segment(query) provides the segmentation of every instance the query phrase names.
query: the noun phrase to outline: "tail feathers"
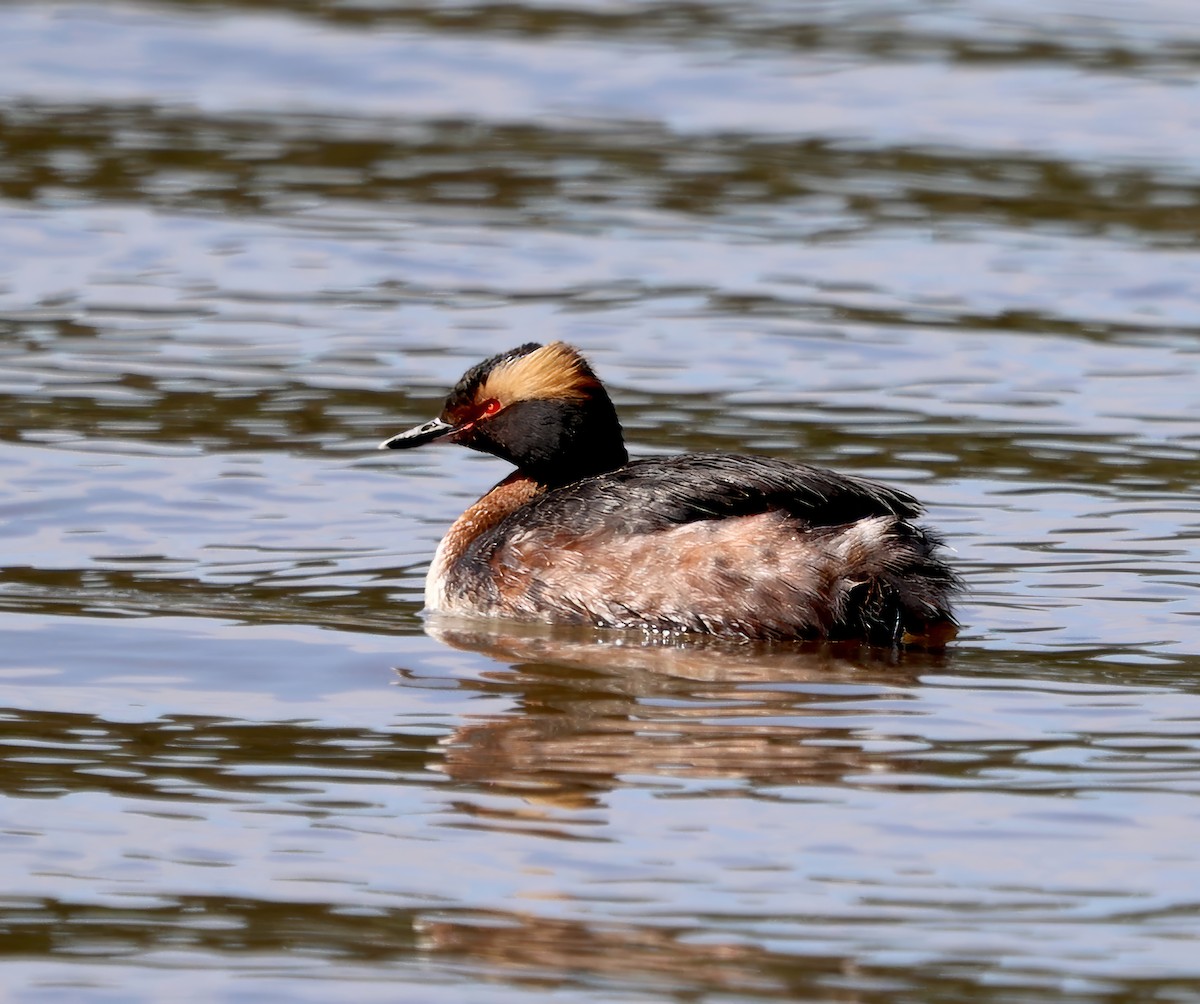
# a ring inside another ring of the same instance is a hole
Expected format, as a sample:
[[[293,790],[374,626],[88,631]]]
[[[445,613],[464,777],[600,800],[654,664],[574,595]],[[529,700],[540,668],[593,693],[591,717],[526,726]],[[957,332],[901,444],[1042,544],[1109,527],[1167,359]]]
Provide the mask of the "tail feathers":
[[[836,530],[829,549],[830,593],[832,599],[830,637],[865,638],[876,644],[942,645],[953,637],[957,627],[951,608],[951,597],[960,587],[959,578],[937,554],[942,541],[933,533],[892,516],[870,518]]]

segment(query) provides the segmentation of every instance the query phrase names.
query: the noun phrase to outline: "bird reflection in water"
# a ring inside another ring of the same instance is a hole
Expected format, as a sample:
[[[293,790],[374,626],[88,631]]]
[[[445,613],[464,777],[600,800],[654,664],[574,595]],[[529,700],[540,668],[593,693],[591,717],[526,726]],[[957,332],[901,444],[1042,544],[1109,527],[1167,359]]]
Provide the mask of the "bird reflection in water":
[[[696,938],[686,924],[654,923],[618,923],[594,924],[516,912],[486,912],[469,916],[421,917],[416,924],[422,950],[439,956],[467,958],[482,971],[544,988],[594,987],[598,981],[618,995],[623,988],[642,992],[648,983],[663,990],[674,989],[684,996],[663,999],[696,1000],[709,993],[753,994],[755,1000],[796,1000],[824,990],[819,999],[853,1004],[880,1001],[874,994],[862,996],[848,984],[859,978],[870,987],[856,958],[828,953],[794,956],[744,942]],[[827,981],[836,980],[839,988],[835,997],[828,996]]]
[[[745,782],[753,795],[770,798],[779,787],[833,783],[855,772],[897,769],[887,755],[864,748],[864,741],[876,738],[863,705],[884,698],[894,701],[921,674],[944,664],[947,654],[874,649],[852,645],[791,646],[740,644],[704,638],[654,637],[610,632],[601,640],[593,630],[506,624],[498,628],[475,621],[433,616],[426,626],[431,635],[453,648],[481,653],[504,665],[458,684],[514,699],[516,710],[467,720],[445,738],[441,768],[453,779],[522,797],[525,826],[531,804],[580,809],[598,804],[602,793],[625,784],[624,778],[671,778]],[[511,812],[490,807],[477,813]]]
[[[947,654],[831,645],[794,646],[737,644],[702,638],[652,637],[577,629],[491,624],[432,615],[426,626],[431,635],[453,648],[487,655],[499,665],[457,680],[458,686],[506,698],[510,710],[468,719],[443,740],[442,770],[459,787],[450,824],[571,840],[603,839],[605,796],[623,787],[686,788],[687,797],[728,797],[732,783],[739,797],[804,800],[794,789],[842,783],[847,776],[912,770],[909,745],[901,758],[877,742],[875,702],[887,700],[889,715],[921,674],[944,668]],[[539,916],[536,910],[428,914],[417,925],[425,952],[467,959],[487,972],[563,985],[644,985],[647,980],[691,994],[749,992],[762,999],[792,1000],[838,981],[841,1001],[866,1000],[851,989],[862,968],[852,956],[824,953],[792,956],[737,939],[691,938],[687,928],[661,922],[595,923],[580,919]]]

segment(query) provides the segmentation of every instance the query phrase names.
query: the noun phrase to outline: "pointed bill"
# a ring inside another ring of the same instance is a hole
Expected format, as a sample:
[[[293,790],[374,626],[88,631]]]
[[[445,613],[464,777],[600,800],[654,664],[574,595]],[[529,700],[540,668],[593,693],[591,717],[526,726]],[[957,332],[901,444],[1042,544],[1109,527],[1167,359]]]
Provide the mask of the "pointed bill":
[[[406,449],[420,446],[448,436],[462,428],[445,422],[438,417],[392,437],[379,444],[378,449]]]

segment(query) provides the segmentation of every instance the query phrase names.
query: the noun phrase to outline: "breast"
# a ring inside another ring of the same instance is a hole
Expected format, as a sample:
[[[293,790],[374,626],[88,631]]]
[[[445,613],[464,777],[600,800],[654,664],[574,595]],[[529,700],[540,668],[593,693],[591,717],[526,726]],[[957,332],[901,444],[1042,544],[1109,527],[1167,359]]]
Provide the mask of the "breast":
[[[471,549],[509,517],[526,506],[544,490],[532,479],[516,472],[497,485],[462,514],[451,526],[438,545],[428,571],[425,586],[425,606],[432,610],[448,610],[460,604],[467,574],[477,564],[467,557]]]

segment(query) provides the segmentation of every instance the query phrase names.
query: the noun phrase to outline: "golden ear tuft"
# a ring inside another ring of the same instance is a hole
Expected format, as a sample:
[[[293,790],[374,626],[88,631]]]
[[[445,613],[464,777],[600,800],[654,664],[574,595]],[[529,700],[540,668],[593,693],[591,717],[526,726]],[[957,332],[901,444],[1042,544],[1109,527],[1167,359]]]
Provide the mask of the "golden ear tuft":
[[[518,401],[540,399],[585,400],[599,383],[583,359],[576,350],[560,341],[555,341],[497,367],[488,374],[477,394],[477,399],[495,398],[503,405],[510,405]]]

